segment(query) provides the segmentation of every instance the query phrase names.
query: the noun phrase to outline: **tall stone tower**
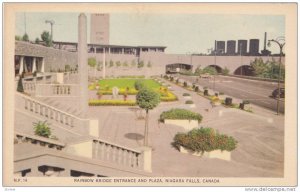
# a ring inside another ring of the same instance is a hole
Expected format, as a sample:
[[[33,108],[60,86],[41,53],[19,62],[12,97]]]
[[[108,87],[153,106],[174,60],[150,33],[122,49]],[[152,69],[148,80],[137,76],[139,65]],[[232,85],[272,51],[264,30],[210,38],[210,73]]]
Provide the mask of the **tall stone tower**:
[[[88,107],[88,72],[87,59],[88,61],[87,54],[87,18],[85,14],[84,13],[80,13],[78,20],[78,66],[80,90],[80,108],[82,112],[82,117],[85,118],[87,113]]]
[[[109,14],[102,14],[98,13],[96,14],[91,14],[91,18],[90,37],[90,43],[93,44],[103,44],[108,45],[109,43]]]

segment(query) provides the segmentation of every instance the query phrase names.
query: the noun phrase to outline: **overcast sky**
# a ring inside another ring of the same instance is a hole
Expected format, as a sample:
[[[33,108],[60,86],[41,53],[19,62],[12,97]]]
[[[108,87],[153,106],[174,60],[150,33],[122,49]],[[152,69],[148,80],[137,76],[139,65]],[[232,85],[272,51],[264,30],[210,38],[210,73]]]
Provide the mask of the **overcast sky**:
[[[148,45],[167,46],[166,53],[207,53],[207,49],[214,47],[214,40],[229,40],[248,39],[255,38],[260,39],[260,51],[263,47],[264,32],[268,32],[268,39],[270,39],[285,35],[285,17],[278,15],[227,15],[189,14],[120,14],[110,14],[110,44],[121,45],[130,45],[134,46],[141,45]],[[36,13],[31,12],[26,14],[26,30],[30,40],[35,40],[45,30],[50,31],[50,25],[45,23],[45,20],[54,20],[55,24],[53,28],[54,41],[60,41],[77,42],[78,35],[77,33],[78,17],[79,13]],[[22,36],[25,32],[25,13],[16,13],[16,35]],[[279,49],[275,44],[269,48],[274,53],[278,53]],[[88,25],[88,43],[89,41],[90,19],[90,14],[87,13]]]

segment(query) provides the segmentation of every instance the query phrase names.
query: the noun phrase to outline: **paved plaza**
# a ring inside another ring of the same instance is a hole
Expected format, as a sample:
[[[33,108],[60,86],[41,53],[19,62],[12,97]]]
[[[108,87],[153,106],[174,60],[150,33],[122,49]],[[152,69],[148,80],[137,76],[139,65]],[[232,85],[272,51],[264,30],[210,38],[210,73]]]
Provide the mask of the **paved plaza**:
[[[198,95],[194,92],[186,90],[172,83],[173,92],[178,96],[178,101],[169,103],[164,102],[154,109],[150,111],[149,128],[149,141],[150,145],[153,149],[152,154],[152,176],[179,177],[187,176],[194,177],[283,177],[284,169],[284,116],[277,116],[274,112],[252,105],[251,106],[254,113],[219,106],[212,108],[208,100]],[[223,160],[203,158],[181,153],[171,145],[175,134],[179,132],[187,132],[181,127],[159,123],[158,121],[160,113],[172,108],[185,108],[199,113],[204,117],[199,127],[211,127],[217,130],[221,133],[227,134],[237,139],[238,143],[237,147],[232,153],[232,160],[228,162]],[[89,107],[88,112],[88,118],[95,119],[99,119],[100,138],[107,141],[134,148],[138,148],[143,146],[144,125],[145,121],[139,117],[146,114],[137,107],[110,107],[99,106],[97,107]],[[185,100],[182,95],[186,92],[190,93],[196,107],[192,108],[185,104]],[[90,92],[89,97],[91,98],[95,97],[95,92]]]

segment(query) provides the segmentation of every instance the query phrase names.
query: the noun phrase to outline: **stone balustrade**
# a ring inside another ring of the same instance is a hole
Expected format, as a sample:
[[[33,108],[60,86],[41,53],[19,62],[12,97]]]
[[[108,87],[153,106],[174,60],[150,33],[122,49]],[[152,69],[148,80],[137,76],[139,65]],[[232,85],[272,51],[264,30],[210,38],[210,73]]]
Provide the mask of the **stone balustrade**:
[[[73,127],[80,129],[83,133],[85,129],[90,127],[89,126],[89,120],[87,119],[82,119],[66,112],[60,110],[56,108],[43,103],[20,93],[16,93],[16,108],[24,111],[29,112],[42,117],[42,118],[54,121],[60,125],[66,127],[71,128],[75,128]]]
[[[36,84],[36,92],[35,96],[38,97],[64,96],[79,96],[79,92],[80,88],[78,84]]]
[[[35,93],[36,89],[36,82],[32,81],[23,81],[23,86],[24,92],[31,94]]]
[[[65,144],[57,141],[46,138],[41,137],[32,135],[28,135],[24,133],[15,132],[14,141],[15,144],[24,143],[29,143],[41,146],[58,150],[62,150],[65,146]]]
[[[92,158],[97,159],[108,162],[113,163],[127,167],[129,167],[139,169],[143,169],[144,157],[142,152],[137,150],[131,149],[104,141],[99,140],[94,138],[93,143],[93,151]]]

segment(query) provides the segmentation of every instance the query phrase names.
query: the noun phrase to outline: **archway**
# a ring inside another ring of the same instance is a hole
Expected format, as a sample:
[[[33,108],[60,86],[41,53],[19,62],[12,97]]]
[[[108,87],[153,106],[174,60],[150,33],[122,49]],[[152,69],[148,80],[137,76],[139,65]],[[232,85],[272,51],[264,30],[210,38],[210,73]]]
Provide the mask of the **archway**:
[[[166,65],[166,73],[168,74],[177,73],[181,72],[193,70],[192,69],[193,66],[189,64],[179,63],[173,63],[175,64],[170,64]]]
[[[254,76],[254,69],[249,65],[243,65],[239,67],[234,71],[234,75],[239,75],[250,76]]]
[[[222,73],[223,70],[220,66],[216,65],[210,65],[206,67],[211,67],[216,69],[217,73]]]

